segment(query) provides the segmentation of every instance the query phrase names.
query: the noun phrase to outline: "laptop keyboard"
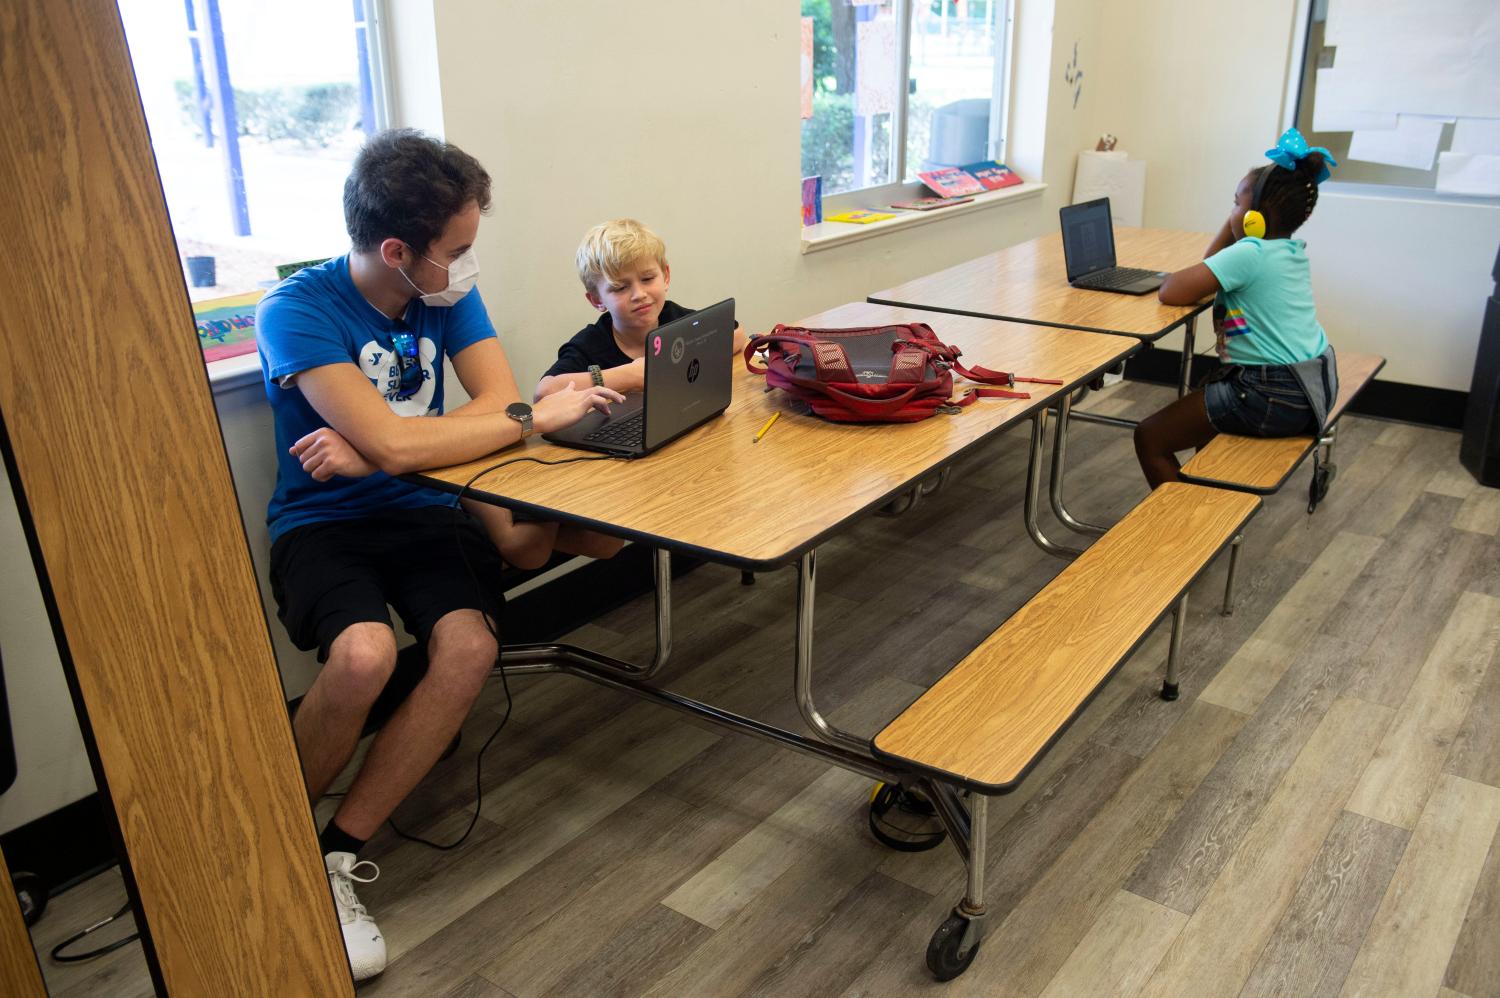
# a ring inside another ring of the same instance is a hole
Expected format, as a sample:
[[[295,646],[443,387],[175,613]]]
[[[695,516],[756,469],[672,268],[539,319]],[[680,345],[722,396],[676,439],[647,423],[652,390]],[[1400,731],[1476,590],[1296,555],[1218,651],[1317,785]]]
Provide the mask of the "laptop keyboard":
[[[612,420],[584,437],[585,441],[623,446],[640,446],[644,440],[644,410],[640,410],[622,420]]]
[[[1080,279],[1077,283],[1083,286],[1097,288],[1119,288],[1141,280],[1154,278],[1158,275],[1156,271],[1139,268],[1117,268]]]

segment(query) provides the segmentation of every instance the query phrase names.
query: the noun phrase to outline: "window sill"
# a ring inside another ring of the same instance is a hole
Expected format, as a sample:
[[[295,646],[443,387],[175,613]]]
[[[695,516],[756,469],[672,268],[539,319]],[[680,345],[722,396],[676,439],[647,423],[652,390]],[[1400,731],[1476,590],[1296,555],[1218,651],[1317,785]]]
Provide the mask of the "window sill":
[[[262,381],[262,373],[258,351],[208,363],[206,364],[211,390],[215,392],[224,391]]]
[[[1047,184],[1026,182],[1016,186],[975,196],[971,202],[951,207],[928,211],[901,211],[884,207],[876,210],[896,212],[894,218],[866,224],[826,222],[802,228],[801,249],[802,254],[812,253],[894,232],[964,215],[1001,205],[1039,197],[1046,188]]]

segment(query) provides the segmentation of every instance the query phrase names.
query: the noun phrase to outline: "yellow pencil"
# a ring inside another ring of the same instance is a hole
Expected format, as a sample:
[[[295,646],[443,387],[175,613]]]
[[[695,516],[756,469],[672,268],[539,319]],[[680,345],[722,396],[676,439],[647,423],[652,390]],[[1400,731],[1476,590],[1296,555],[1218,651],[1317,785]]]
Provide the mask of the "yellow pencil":
[[[778,411],[772,415],[754,436],[752,442],[759,442],[779,417],[781,413]]]

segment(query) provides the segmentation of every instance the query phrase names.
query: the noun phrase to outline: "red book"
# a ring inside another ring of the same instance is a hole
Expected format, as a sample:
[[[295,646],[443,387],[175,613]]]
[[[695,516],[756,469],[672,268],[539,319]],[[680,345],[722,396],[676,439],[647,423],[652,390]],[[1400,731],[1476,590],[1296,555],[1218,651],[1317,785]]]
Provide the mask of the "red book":
[[[984,186],[972,176],[961,169],[954,167],[949,167],[926,172],[918,173],[918,178],[937,195],[944,198],[967,196],[984,192]]]
[[[995,161],[982,161],[962,167],[964,171],[975,178],[986,190],[994,190],[1022,183],[1022,179],[1008,167]]]

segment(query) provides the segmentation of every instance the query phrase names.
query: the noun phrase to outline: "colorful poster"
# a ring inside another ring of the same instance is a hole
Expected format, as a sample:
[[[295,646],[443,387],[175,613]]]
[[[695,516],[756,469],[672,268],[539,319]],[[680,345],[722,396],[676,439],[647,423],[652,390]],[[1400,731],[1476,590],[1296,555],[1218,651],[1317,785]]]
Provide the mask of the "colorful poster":
[[[801,17],[801,49],[800,72],[801,100],[801,119],[806,120],[813,116],[813,64],[814,42],[814,17]]]
[[[868,21],[858,22],[856,26],[856,71],[855,114],[865,116],[894,112],[897,104],[897,35],[895,21],[889,17]]]
[[[204,300],[192,303],[199,341],[206,363],[256,352],[255,313],[257,304],[266,292],[257,291],[245,294]]]

